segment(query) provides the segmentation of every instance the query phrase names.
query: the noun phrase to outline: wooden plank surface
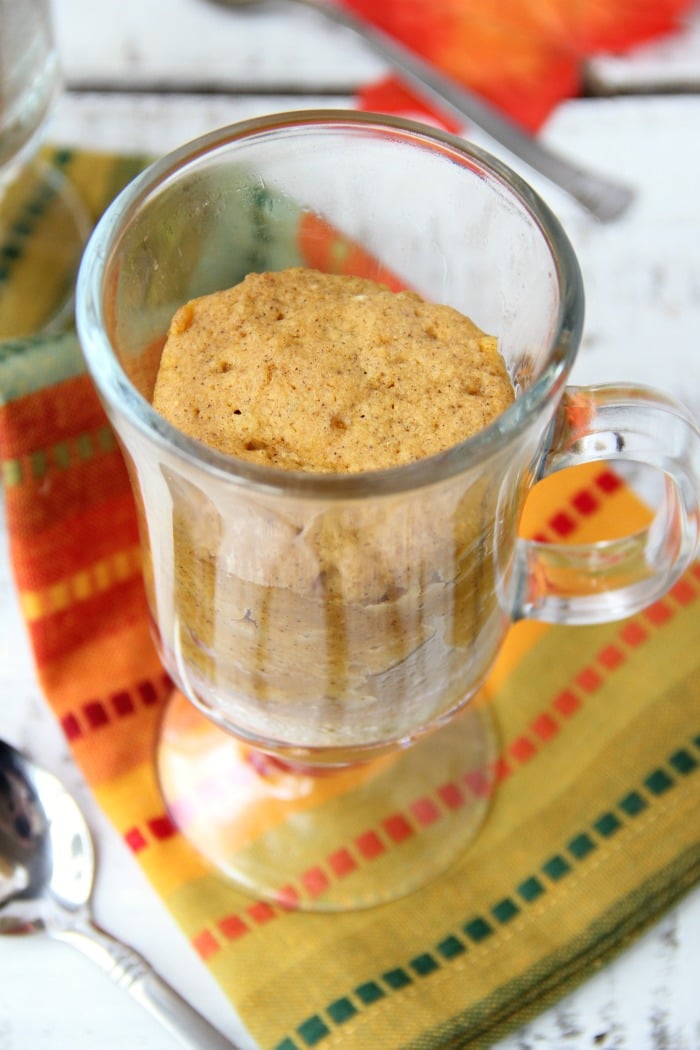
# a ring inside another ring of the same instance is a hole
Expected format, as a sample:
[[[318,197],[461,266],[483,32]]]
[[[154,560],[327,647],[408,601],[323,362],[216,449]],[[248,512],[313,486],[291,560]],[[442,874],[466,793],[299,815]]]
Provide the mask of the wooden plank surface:
[[[221,89],[249,93],[264,90],[280,95],[298,92],[349,94],[359,85],[386,74],[387,68],[357,36],[318,14],[288,0],[275,0],[241,11],[212,0],[53,0],[55,27],[69,87],[78,88],[209,90]],[[698,91],[700,76],[700,5],[687,14],[677,32],[622,55],[597,55],[590,58],[590,79],[600,93],[677,89]]]
[[[281,96],[290,90],[350,93],[356,85],[382,75],[386,68],[356,37],[320,15],[290,2],[272,3],[253,10],[236,11],[210,0],[119,0],[117,18],[105,17],[105,7],[117,9],[114,0],[107,4],[86,0],[54,0],[55,26],[69,87],[101,86],[122,90],[133,87],[186,90],[272,91]]]

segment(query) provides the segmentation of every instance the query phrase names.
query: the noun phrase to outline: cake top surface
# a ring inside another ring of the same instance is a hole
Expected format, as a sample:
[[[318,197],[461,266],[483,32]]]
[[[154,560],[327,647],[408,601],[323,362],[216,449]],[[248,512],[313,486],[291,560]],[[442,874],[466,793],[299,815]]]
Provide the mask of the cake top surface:
[[[367,279],[297,268],[252,274],[232,288],[192,300],[179,309],[172,320],[162,357],[153,397],[153,406],[178,429],[219,451],[257,463],[292,470],[350,473],[387,468],[421,459],[459,443],[493,421],[513,400],[513,388],[495,338],[484,334],[473,322],[449,306],[430,304],[411,291],[394,292]]]

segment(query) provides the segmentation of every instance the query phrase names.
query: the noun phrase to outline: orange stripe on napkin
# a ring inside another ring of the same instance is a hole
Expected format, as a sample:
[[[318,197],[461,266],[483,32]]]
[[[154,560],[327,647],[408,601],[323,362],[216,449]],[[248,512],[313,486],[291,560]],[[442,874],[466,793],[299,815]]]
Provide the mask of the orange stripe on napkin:
[[[122,493],[71,516],[69,528],[64,520],[53,521],[40,531],[32,531],[31,551],[23,549],[15,553],[14,566],[18,586],[23,593],[35,592],[42,606],[40,592],[57,584],[67,588],[72,602],[82,600],[106,589],[111,583],[123,581],[142,568],[138,550],[138,536],[132,500],[129,493]],[[89,559],[85,558],[84,535],[95,535]],[[20,512],[15,504],[10,512],[11,517]],[[83,472],[79,482],[84,483],[87,477]],[[23,521],[26,528],[26,515],[22,506]],[[48,602],[46,612],[54,611]]]
[[[46,682],[52,678],[50,674],[52,666],[61,669],[66,652],[78,650],[93,639],[104,640],[105,648],[109,650],[110,640],[122,627],[140,623],[145,637],[149,637],[146,625],[148,614],[141,573],[122,583],[115,584],[106,591],[84,601],[40,619],[28,622],[28,627],[39,671]],[[70,687],[75,691],[82,687],[82,674]],[[104,664],[101,669],[103,677],[106,669]]]

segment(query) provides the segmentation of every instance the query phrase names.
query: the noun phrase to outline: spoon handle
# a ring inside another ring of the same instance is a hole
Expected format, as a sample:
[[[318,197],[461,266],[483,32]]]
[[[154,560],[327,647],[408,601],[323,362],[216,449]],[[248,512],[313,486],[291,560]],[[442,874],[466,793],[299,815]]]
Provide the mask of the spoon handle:
[[[393,38],[355,16],[332,0],[295,0],[301,4],[319,12],[357,34],[402,75],[422,97],[461,119],[467,119],[526,163],[577,200],[579,204],[601,221],[611,221],[623,213],[632,201],[633,193],[629,188],[581,167],[548,148],[478,96],[439,71]]]
[[[119,987],[125,990],[154,1016],[182,1046],[192,1050],[237,1050],[236,1044],[226,1038],[216,1029],[153,970],[149,963],[135,950],[104,931],[89,919],[72,916],[69,924],[51,924],[46,930],[55,938],[72,945],[103,969]]]

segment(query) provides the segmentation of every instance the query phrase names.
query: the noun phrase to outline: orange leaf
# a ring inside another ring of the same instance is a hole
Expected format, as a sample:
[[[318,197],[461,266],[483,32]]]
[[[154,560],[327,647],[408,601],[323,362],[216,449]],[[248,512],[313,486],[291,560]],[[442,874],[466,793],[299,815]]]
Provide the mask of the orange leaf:
[[[456,79],[484,96],[532,131],[537,129],[561,100],[579,94],[583,61],[589,55],[606,50],[622,51],[671,30],[696,0],[506,0],[374,0],[345,0],[346,6],[395,37]],[[398,112],[419,111],[419,103],[408,103],[404,94]]]
[[[415,51],[429,57],[435,54],[439,47],[453,32],[456,11],[460,5],[452,0],[379,0],[345,0],[345,4],[368,22],[373,23],[389,34],[394,36]]]
[[[582,6],[578,27],[579,41],[583,53],[590,55],[602,52],[623,52],[638,44],[646,42],[671,31],[679,26],[682,17],[693,5],[694,0],[617,0],[613,3],[608,0],[587,0]],[[568,0],[575,5],[576,0]]]

